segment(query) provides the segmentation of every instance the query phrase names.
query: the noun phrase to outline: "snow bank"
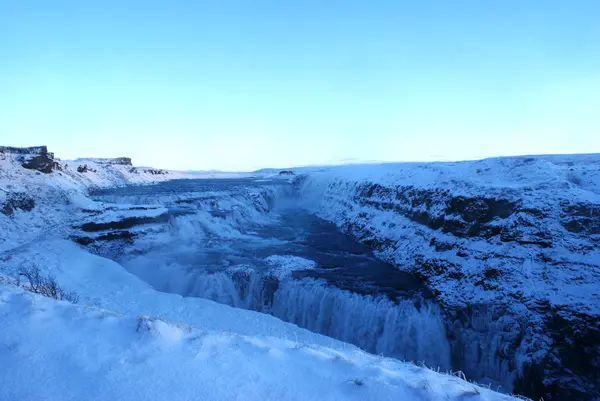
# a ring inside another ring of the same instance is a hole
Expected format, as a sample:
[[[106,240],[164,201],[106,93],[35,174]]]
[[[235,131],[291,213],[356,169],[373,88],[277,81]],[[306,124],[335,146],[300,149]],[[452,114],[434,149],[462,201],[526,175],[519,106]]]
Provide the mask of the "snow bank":
[[[40,267],[43,273],[54,275],[64,289],[78,292],[80,296],[80,303],[125,314],[142,315],[149,315],[176,321],[183,321],[196,327],[232,331],[248,335],[268,335],[326,345],[331,345],[335,340],[300,329],[296,326],[284,323],[271,316],[232,307],[201,298],[185,297],[175,294],[159,292],[127,271],[116,262],[87,252],[69,240],[46,238],[20,247],[3,255],[9,261],[0,268],[0,272],[16,278],[18,267],[35,265]],[[350,346],[340,343],[341,348]]]
[[[411,365],[366,354],[356,350],[342,351],[270,337],[251,337],[212,330],[140,315],[123,315],[106,310],[77,306],[25,293],[20,288],[0,283],[0,313],[3,317],[3,329],[0,333],[0,376],[2,380],[0,398],[26,400],[95,400],[118,399],[136,400],[157,399],[248,400],[398,400],[461,400],[467,398],[475,400],[508,400],[512,398],[471,384],[452,376],[444,375]]]

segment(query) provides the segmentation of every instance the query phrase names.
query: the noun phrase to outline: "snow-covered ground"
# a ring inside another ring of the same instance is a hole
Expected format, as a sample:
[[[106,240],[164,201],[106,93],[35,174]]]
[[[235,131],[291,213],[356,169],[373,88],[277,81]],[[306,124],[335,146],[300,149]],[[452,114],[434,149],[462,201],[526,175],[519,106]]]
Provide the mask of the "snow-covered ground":
[[[459,379],[410,364],[367,354],[353,346],[299,328],[267,315],[231,307],[200,298],[188,298],[157,291],[127,272],[117,263],[89,253],[67,240],[47,239],[16,248],[2,257],[8,262],[2,272],[13,279],[19,266],[40,265],[43,273],[54,275],[63,288],[80,293],[79,307],[24,293],[21,288],[8,284],[0,286],[0,313],[3,317],[3,329],[0,333],[0,368],[3,385],[0,389],[0,399],[38,400],[99,399],[193,399],[220,400],[225,399],[264,400],[361,399],[458,400],[468,397],[484,400],[512,399]]]
[[[0,159],[0,313],[2,324],[0,335],[0,399],[38,400],[115,399],[145,399],[264,400],[338,399],[383,400],[507,400],[512,398],[475,385],[456,377],[395,360],[368,354],[351,345],[300,328],[268,315],[220,304],[207,300],[157,291],[112,260],[92,254],[69,239],[82,223],[89,221],[111,223],[124,218],[155,218],[165,211],[159,208],[140,209],[135,205],[110,206],[90,199],[87,190],[130,184],[148,184],[176,178],[198,178],[198,175],[132,167],[127,160],[105,160],[91,159],[68,162],[56,161],[60,167],[48,174],[23,168],[17,155],[2,153]],[[62,288],[79,293],[78,306],[22,291],[25,283],[17,283],[19,268],[38,266],[44,274],[53,275]],[[267,260],[282,276],[295,269],[289,256]],[[237,219],[253,218],[240,209],[232,215]],[[229,205],[235,211],[236,200],[232,198]]]
[[[355,349],[340,350],[268,336],[246,336],[233,332],[198,328],[183,322],[172,321],[141,315],[127,315],[107,310],[74,305],[26,293],[14,286],[0,284],[0,313],[3,317],[0,335],[0,375],[2,379],[0,398],[10,400],[148,400],[197,400],[413,400],[507,400],[511,398],[471,384],[453,376],[440,374],[415,366],[366,354]]]

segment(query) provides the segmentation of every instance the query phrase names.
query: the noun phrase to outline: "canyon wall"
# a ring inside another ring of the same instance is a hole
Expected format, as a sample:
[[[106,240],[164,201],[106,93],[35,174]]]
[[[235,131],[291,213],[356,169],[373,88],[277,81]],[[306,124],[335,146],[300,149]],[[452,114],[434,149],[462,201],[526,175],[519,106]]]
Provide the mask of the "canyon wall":
[[[318,215],[335,223],[346,232],[376,250],[380,257],[401,269],[419,275],[427,284],[444,310],[452,351],[453,367],[464,371],[468,378],[501,383],[504,390],[548,400],[565,399],[594,399],[600,395],[600,194],[598,184],[600,158],[596,155],[489,159],[476,162],[337,167],[323,173],[311,174],[298,179],[296,185]]]

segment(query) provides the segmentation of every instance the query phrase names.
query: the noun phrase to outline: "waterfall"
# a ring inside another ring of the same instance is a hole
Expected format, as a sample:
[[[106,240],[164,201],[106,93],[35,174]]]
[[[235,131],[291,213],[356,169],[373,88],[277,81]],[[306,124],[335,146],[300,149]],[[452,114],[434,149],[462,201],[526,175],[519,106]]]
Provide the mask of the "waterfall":
[[[369,352],[399,359],[425,363],[429,367],[450,370],[450,349],[440,309],[434,304],[424,301],[418,307],[412,300],[402,300],[396,303],[384,297],[357,294],[330,286],[319,280],[305,278],[300,280],[285,279],[280,282],[269,277],[264,277],[249,269],[242,268],[230,273],[199,274],[187,278],[193,280],[184,288],[179,286],[182,295],[203,297],[218,302],[270,314],[280,319],[311,331],[353,344]]]
[[[376,297],[357,294],[327,286],[316,280],[284,280],[275,294],[271,312],[275,316],[285,321],[294,323],[301,327],[356,345],[372,353],[418,362],[423,362],[428,366],[450,369],[450,351],[440,310],[436,305],[425,301],[418,309],[411,300],[403,300],[395,303],[384,297]]]
[[[194,210],[193,214],[172,217],[161,229],[157,229],[150,235],[138,239],[128,254],[123,255],[122,262],[129,270],[159,290],[187,296],[201,297],[232,306],[270,314],[282,320],[330,337],[353,344],[369,352],[416,362],[422,362],[433,368],[450,369],[450,351],[442,316],[438,306],[421,300],[401,300],[395,302],[384,296],[362,295],[328,285],[322,280],[305,278],[298,280],[293,278],[290,271],[306,269],[278,269],[278,263],[269,263],[269,259],[250,258],[245,265],[244,257],[234,253],[234,247],[263,246],[278,239],[245,234],[257,225],[276,224],[278,214],[272,213],[274,197],[279,199],[279,208],[299,208],[294,200],[282,196],[291,188],[279,187],[246,188],[229,192],[205,192],[201,194],[167,192],[158,196],[161,204],[177,205],[181,202]],[[142,188],[130,188],[131,195],[120,196],[120,201],[132,204],[157,202],[157,195],[143,192]],[[206,251],[215,253],[214,258]]]

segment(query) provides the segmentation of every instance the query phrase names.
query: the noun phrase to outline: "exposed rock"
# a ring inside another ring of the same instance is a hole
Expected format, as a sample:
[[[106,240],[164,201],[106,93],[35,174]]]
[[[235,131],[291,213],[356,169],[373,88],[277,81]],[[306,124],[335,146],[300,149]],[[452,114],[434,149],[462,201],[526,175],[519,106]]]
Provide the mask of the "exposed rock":
[[[182,209],[175,209],[156,215],[123,217],[118,220],[94,222],[89,222],[85,223],[78,228],[85,232],[89,232],[110,231],[105,235],[115,234],[114,230],[118,230],[118,236],[123,236],[126,231],[120,231],[141,225],[165,222],[169,220],[172,216],[176,216],[185,215],[193,213],[193,210],[186,209],[180,208]],[[130,211],[149,210],[145,207],[133,207],[127,210]],[[114,238],[109,236],[105,238],[109,240]],[[111,210],[110,208],[106,210]]]
[[[552,308],[547,306],[545,325],[551,336],[552,346],[551,350],[539,364],[527,366],[527,370],[523,376],[517,379],[514,387],[520,392],[536,398],[567,400],[565,399],[592,400],[600,393],[600,320],[597,316],[593,318],[570,308]]]
[[[500,198],[452,196],[444,190],[425,190],[403,186],[395,188],[387,188],[377,184],[364,184],[356,201],[360,204],[382,210],[391,210],[415,222],[434,230],[440,230],[458,237],[479,237],[487,239],[498,236],[502,242],[514,241],[523,244],[533,244],[552,248],[552,233],[539,225],[539,219],[546,216],[543,210],[522,207],[518,202]],[[580,220],[567,222],[576,229],[583,225],[593,232],[600,227],[600,219],[579,218]],[[584,213],[588,213],[590,209],[585,209]]]
[[[284,170],[279,172],[279,175],[295,175],[295,173],[293,171],[289,170]]]
[[[43,153],[47,153],[47,146],[25,147],[18,147],[0,146],[0,153],[8,154],[27,155],[38,155]]]
[[[109,164],[126,165],[130,166],[132,165],[132,161],[131,158],[127,157],[120,157],[111,159],[110,160]]]
[[[92,172],[97,172],[97,170],[89,167],[87,166],[89,165],[85,164],[83,165],[79,165],[77,168],[77,172],[81,173]]]
[[[29,147],[24,148],[0,146],[0,153],[17,155],[17,160],[19,160],[24,168],[35,170],[45,173],[50,173],[56,169],[60,169],[60,165],[54,160],[54,154],[48,151],[46,146]]]
[[[95,239],[90,237],[73,237],[72,240],[81,245],[86,246],[91,244],[95,242]]]
[[[110,241],[121,240],[130,241],[137,235],[129,231],[114,231],[116,232],[111,232],[94,237],[81,236],[79,237],[74,237],[73,240],[78,243],[85,246],[92,244],[98,241]]]
[[[600,234],[600,207],[591,203],[565,204],[562,210],[562,217],[561,224],[569,231],[575,233],[579,233],[591,235],[596,235]]]
[[[160,169],[145,169],[144,172],[149,173],[153,175],[164,175],[169,174],[168,171]]]
[[[117,165],[132,166],[132,163],[131,158],[127,157],[119,157],[115,158],[93,158],[77,159],[80,161],[87,160],[85,161],[93,162],[98,164],[107,165]]]
[[[131,228],[135,226],[154,223],[158,223],[168,221],[169,217],[169,213],[164,213],[157,216],[133,217],[126,217],[119,221],[99,222],[100,223],[90,222],[83,224],[80,228],[85,232],[94,232],[108,230],[121,230]]]
[[[35,206],[35,202],[33,198],[24,193],[9,193],[4,202],[0,203],[0,212],[8,216],[12,216],[16,210],[31,211]]]

